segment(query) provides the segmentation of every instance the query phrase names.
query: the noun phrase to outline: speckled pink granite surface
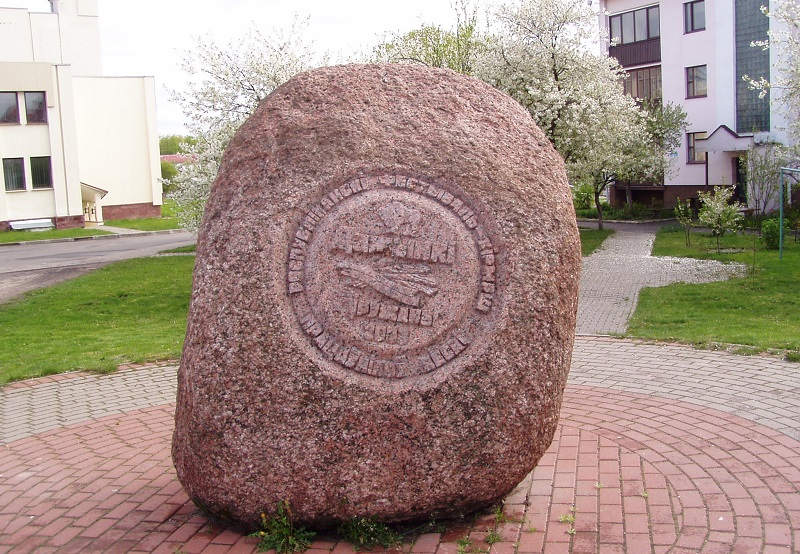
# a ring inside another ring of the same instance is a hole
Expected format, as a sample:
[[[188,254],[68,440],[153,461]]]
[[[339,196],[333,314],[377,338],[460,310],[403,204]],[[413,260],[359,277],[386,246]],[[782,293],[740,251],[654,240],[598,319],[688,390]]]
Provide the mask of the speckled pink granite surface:
[[[575,324],[580,256],[575,216],[561,160],[521,106],[484,83],[449,71],[408,65],[327,67],[297,76],[271,94],[232,140],[211,193],[199,239],[188,330],[179,378],[173,457],[180,481],[195,502],[216,515],[250,525],[287,500],[298,523],[325,528],[360,514],[389,522],[463,514],[502,498],[533,468],[553,437],[569,365]]]

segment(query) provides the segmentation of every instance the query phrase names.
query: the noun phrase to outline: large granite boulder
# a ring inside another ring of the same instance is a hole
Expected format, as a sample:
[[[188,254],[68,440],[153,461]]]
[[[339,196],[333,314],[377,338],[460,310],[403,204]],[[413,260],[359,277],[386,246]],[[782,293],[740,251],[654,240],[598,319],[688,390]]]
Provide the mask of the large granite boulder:
[[[580,258],[576,221],[562,161],[525,110],[513,100],[480,81],[445,70],[406,65],[326,67],[296,76],[267,97],[230,143],[211,193],[199,237],[188,329],[179,378],[173,457],[180,481],[194,502],[215,515],[250,525],[288,500],[297,522],[324,528],[360,515],[390,522],[463,514],[503,498],[533,468],[550,443],[555,430],[573,345]]]

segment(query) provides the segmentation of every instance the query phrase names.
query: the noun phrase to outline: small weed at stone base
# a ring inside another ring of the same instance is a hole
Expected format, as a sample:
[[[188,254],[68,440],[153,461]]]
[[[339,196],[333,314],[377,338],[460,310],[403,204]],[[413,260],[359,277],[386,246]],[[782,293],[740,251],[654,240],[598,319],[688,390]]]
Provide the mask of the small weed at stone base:
[[[302,527],[295,528],[292,521],[292,514],[288,501],[279,503],[275,515],[269,518],[265,513],[261,513],[261,529],[248,536],[259,538],[258,551],[263,552],[274,549],[277,554],[282,554],[305,551],[310,547],[312,538],[317,534]]]
[[[603,488],[603,484],[599,482],[596,482],[594,486],[595,486],[595,488],[599,490],[599,489]]]
[[[501,503],[496,506],[493,511],[494,516],[496,525],[505,522],[505,517],[503,513],[503,504]]]
[[[641,494],[642,497],[644,498],[648,498],[649,495],[647,491],[643,491]]]
[[[491,530],[487,535],[485,539],[488,544],[491,545],[498,542],[501,542],[503,539],[502,535],[495,530]]]
[[[404,537],[415,537],[421,534],[430,533],[444,533],[447,529],[447,524],[436,520],[436,518],[432,518],[431,520],[411,529],[404,530],[401,534]]]
[[[376,546],[380,546],[387,548],[397,545],[401,542],[401,536],[385,524],[374,520],[371,518],[357,517],[343,524],[337,529],[337,533],[340,538],[352,544],[356,550],[365,549],[370,549]]]
[[[567,534],[572,535],[576,534],[576,530],[573,526],[566,531]]]
[[[493,513],[495,521],[495,525],[508,522],[511,523],[521,523],[523,520],[522,515],[519,514],[515,515],[507,515],[504,511],[504,504],[500,503],[494,508]]]
[[[794,363],[800,362],[800,351],[787,351],[785,355],[785,361],[790,362],[796,362]]]
[[[457,554],[467,554],[468,550],[472,545],[472,541],[467,537],[463,537],[456,542],[457,546]]]

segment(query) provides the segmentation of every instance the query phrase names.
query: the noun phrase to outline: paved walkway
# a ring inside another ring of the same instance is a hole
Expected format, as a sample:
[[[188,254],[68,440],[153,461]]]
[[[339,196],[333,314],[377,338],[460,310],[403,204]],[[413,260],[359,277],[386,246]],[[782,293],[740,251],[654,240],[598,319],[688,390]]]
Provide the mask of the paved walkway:
[[[628,321],[636,306],[640,289],[646,287],[656,287],[678,282],[697,283],[724,280],[733,275],[744,274],[746,268],[738,264],[725,264],[712,260],[699,260],[687,258],[655,257],[650,255],[658,224],[608,224],[616,232],[605,241],[601,249],[584,260],[581,281],[581,301],[579,305],[577,332],[581,334],[623,334],[626,330]]]
[[[553,443],[535,470],[506,498],[501,519],[489,513],[470,523],[422,535],[398,550],[415,554],[496,554],[625,552],[727,552],[800,553],[800,367],[773,358],[694,350],[688,347],[583,335],[577,338],[559,427]],[[69,374],[10,384],[0,389],[0,552],[255,552],[255,540],[204,517],[188,499],[176,479],[170,456],[176,366],[163,365],[124,369],[112,375]],[[313,543],[311,554],[346,554],[352,547],[324,534]],[[592,311],[584,308],[595,298],[581,295],[582,331],[592,326]],[[626,236],[650,232],[641,228],[621,233],[623,240],[652,240]],[[634,275],[637,263],[624,272],[629,281],[643,282]],[[487,540],[492,529],[502,538],[490,545]],[[586,268],[600,267],[590,257]]]

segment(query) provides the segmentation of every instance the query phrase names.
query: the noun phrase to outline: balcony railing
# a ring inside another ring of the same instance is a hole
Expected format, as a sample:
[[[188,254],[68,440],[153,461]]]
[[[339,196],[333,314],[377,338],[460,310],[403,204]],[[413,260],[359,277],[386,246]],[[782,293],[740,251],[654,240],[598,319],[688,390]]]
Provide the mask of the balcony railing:
[[[661,61],[660,52],[660,37],[648,40],[613,46],[609,46],[609,56],[616,58],[623,67],[628,67],[645,64],[658,63]]]

